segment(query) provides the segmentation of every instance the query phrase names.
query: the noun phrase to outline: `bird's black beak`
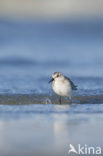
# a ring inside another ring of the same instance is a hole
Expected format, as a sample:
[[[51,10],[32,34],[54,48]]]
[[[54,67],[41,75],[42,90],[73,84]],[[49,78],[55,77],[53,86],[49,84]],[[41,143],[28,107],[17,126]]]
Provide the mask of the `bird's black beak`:
[[[54,82],[54,78],[53,78],[49,81],[50,84],[53,80]]]

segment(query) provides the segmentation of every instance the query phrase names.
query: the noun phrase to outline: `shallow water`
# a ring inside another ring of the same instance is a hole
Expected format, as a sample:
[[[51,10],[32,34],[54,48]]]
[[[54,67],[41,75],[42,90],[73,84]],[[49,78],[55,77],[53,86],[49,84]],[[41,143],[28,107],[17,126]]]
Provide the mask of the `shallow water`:
[[[69,148],[69,144],[74,144],[72,145],[77,146],[77,144],[92,146],[100,146],[101,148],[102,142],[102,137],[103,128],[102,124],[103,118],[103,104],[88,104],[78,105],[74,104],[70,106],[71,105],[63,105],[43,104],[37,104],[33,105],[12,106],[8,105],[0,105],[0,147],[1,155],[9,156],[28,155],[32,156],[35,155],[69,155],[68,152]]]
[[[103,57],[103,19],[98,19],[89,21],[85,20],[79,21],[66,20],[56,21],[40,21],[36,20],[30,21],[12,21],[0,18],[0,23],[0,156],[29,155],[29,156],[40,155],[68,155],[69,145],[70,143],[76,146],[79,143],[83,145],[85,144],[90,145],[101,146],[102,142],[102,136],[103,128],[102,124],[103,118]],[[73,92],[72,99],[72,104],[69,104],[68,98],[62,98],[62,105],[59,105],[58,100],[58,96],[56,96],[52,90],[51,86],[48,82],[53,71],[60,71],[71,78],[78,87],[77,91]]]
[[[50,21],[40,21],[36,20],[32,21],[12,21],[1,18],[0,23],[0,84],[0,93],[3,94],[47,94],[49,95],[54,93],[51,91],[51,87],[48,83],[51,75],[54,71],[60,71],[71,78],[78,87],[77,95],[85,95],[83,94],[91,95],[102,94],[103,88],[103,74],[102,70],[103,64],[103,43],[102,45],[103,37],[103,28],[102,30],[103,23],[103,19],[75,21],[70,20]]]

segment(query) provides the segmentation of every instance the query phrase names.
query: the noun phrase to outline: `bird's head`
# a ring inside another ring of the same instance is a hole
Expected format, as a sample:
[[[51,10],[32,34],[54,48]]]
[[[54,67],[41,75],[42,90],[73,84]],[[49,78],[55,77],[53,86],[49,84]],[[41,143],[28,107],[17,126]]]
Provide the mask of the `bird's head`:
[[[60,72],[55,72],[52,74],[52,78],[49,82],[49,83],[62,76],[62,73]]]

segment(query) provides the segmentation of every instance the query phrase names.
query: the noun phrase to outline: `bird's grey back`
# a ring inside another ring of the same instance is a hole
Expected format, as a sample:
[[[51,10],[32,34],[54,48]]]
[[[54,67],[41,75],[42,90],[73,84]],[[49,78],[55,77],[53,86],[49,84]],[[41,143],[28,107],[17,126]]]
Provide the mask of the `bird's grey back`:
[[[66,79],[69,80],[70,84],[71,84],[72,90],[77,90],[77,86],[70,80],[71,79],[65,76]]]

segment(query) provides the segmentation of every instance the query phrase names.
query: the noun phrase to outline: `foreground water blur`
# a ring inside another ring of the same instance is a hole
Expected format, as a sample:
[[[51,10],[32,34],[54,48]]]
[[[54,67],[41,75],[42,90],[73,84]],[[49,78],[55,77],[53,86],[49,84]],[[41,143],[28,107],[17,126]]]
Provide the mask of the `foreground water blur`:
[[[103,23],[102,19],[95,20],[69,21],[71,20],[47,21],[30,20],[28,21],[13,21],[0,19],[0,150],[1,156],[28,155],[30,156],[35,155],[68,155],[69,145],[70,143],[76,145],[79,143],[84,144],[101,146],[102,142],[102,134],[103,128],[102,124],[103,118],[103,61]],[[58,97],[52,92],[51,86],[48,82],[51,74],[56,71],[60,71],[71,78],[78,87],[77,91],[73,93],[73,105],[68,105],[68,99],[64,98],[62,100],[63,105],[58,105]]]
[[[100,146],[101,148],[102,142],[102,137],[103,128],[102,124],[103,118],[103,104],[100,105],[96,104],[82,104],[84,105],[78,104],[73,104],[72,106],[66,105],[41,104],[35,104],[33,105],[14,106],[6,105],[1,105],[0,108],[0,149],[1,155],[15,156],[22,155],[31,155],[29,156],[38,155],[68,155],[69,145],[70,144],[77,146],[77,144],[92,146]]]

